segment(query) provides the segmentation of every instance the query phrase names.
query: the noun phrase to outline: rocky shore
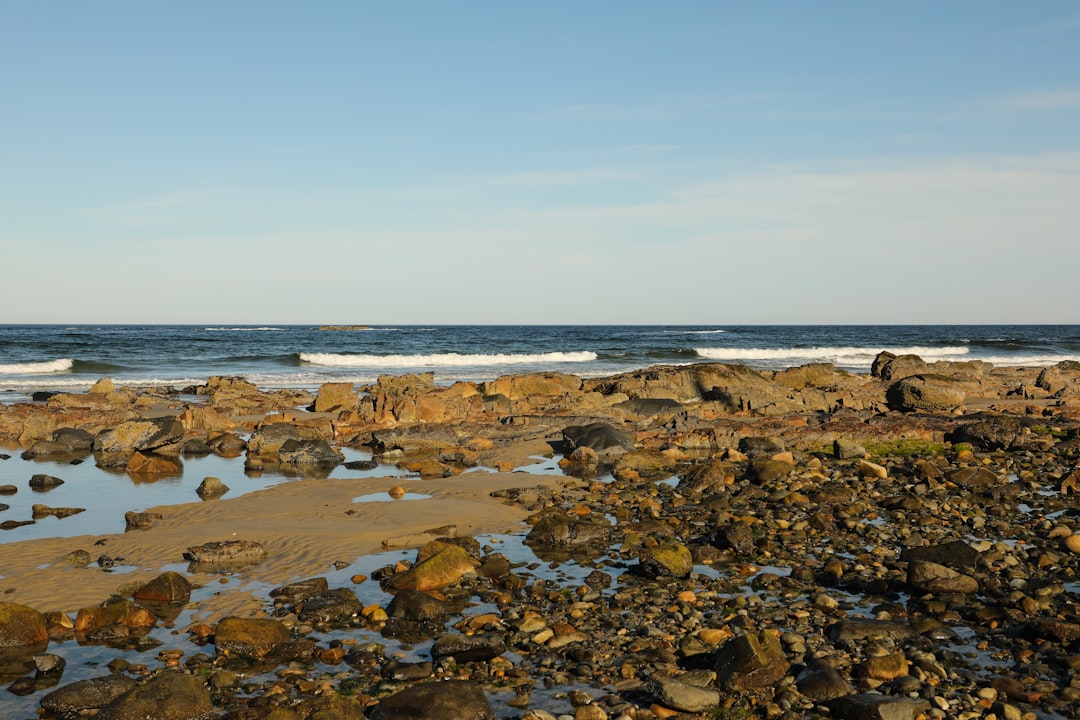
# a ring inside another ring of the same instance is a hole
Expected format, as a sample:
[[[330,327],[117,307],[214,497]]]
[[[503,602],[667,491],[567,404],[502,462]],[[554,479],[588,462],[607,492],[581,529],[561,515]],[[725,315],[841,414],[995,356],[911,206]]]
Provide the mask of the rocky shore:
[[[184,458],[210,453],[232,458],[247,474],[286,473],[303,479],[231,500],[223,483],[205,482],[199,494],[226,499],[130,514],[132,533],[114,537],[57,539],[0,544],[0,669],[9,699],[33,698],[42,717],[270,720],[369,719],[838,718],[861,720],[1080,718],[1080,512],[1080,363],[1040,369],[939,362],[882,353],[867,374],[849,374],[822,363],[768,373],[724,364],[664,366],[594,380],[550,372],[440,387],[431,375],[385,376],[369,387],[327,384],[316,393],[261,390],[240,378],[217,377],[189,389],[118,387],[105,378],[86,394],[38,394],[33,403],[0,407],[0,440],[12,448],[0,467],[23,460],[85,461],[147,481],[182,474]],[[327,476],[344,462],[341,448],[360,448],[423,479],[431,500],[359,508],[351,484]],[[118,654],[90,678],[65,680],[69,648],[118,647]],[[232,577],[268,583],[266,595],[233,602],[218,594],[192,614],[193,597]],[[325,569],[376,552],[381,547],[410,547],[409,556],[344,578]],[[540,455],[558,460],[561,476],[523,473]],[[141,572],[129,578],[105,572],[118,550]],[[32,472],[0,493],[63,480]],[[79,510],[40,504],[33,515],[62,517]],[[167,627],[176,644],[147,641]],[[153,663],[124,658],[156,649]]]

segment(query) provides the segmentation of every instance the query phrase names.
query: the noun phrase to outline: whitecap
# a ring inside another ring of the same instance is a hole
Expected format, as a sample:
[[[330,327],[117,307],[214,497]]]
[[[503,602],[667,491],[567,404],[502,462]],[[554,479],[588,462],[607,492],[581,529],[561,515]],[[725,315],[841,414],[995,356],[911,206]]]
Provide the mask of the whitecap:
[[[73,359],[58,359],[49,361],[26,363],[5,364],[0,366],[0,374],[45,374],[63,372],[71,369],[74,364]]]
[[[300,360],[309,364],[333,367],[430,367],[491,366],[515,364],[544,363],[579,363],[595,361],[598,355],[590,351],[578,352],[554,352],[534,354],[470,354],[448,353],[421,355],[386,355],[319,353],[299,353]]]

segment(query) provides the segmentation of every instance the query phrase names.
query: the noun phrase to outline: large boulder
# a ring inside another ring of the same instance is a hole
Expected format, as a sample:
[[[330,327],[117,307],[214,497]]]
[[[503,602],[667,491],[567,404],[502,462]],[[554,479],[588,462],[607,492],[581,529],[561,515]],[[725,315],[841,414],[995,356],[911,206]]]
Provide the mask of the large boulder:
[[[588,447],[599,452],[614,448],[629,450],[634,447],[634,442],[632,437],[628,432],[621,431],[606,423],[592,423],[584,426],[572,426],[565,428],[562,432],[563,438],[571,450],[581,447]]]
[[[686,577],[693,571],[693,561],[691,552],[686,546],[679,543],[666,543],[653,546],[643,546],[639,551],[639,562],[641,571],[645,576],[653,578],[666,577],[672,577],[679,578]]]
[[[190,598],[192,588],[190,582],[183,576],[175,572],[169,571],[158,576],[135,591],[133,596],[136,601],[146,603],[186,603]]]
[[[321,439],[298,440],[290,439],[283,444],[278,452],[278,456],[281,463],[307,467],[334,467],[344,461],[344,456],[342,452],[334,448],[327,442]]]
[[[902,412],[946,412],[954,410],[964,404],[966,396],[960,384],[944,376],[932,374],[909,376],[890,385],[886,391],[886,402],[889,409]]]
[[[166,671],[137,686],[109,703],[95,716],[95,720],[145,720],[150,717],[156,720],[206,720],[216,716],[210,694],[202,680],[198,677],[175,671]]]
[[[352,617],[359,614],[363,608],[362,604],[353,592],[346,588],[337,588],[324,591],[310,595],[303,600],[299,607],[298,617],[302,622],[325,623],[335,623],[348,621]]]
[[[403,572],[393,575],[389,580],[389,584],[393,589],[425,591],[439,590],[457,582],[467,574],[475,572],[475,565],[466,550],[456,545],[447,545],[436,553]]]
[[[32,646],[48,642],[49,636],[45,619],[41,613],[34,609],[20,604],[8,602],[0,602],[0,648],[6,648]]]
[[[717,652],[716,661],[717,685],[730,692],[741,692],[771,686],[785,676],[790,666],[781,646],[778,633],[767,630],[735,637]]]
[[[880,377],[886,381],[894,381],[927,372],[927,365],[923,359],[913,353],[894,357],[883,365],[880,369]]]
[[[264,657],[276,647],[288,643],[291,638],[289,629],[280,621],[268,618],[243,618],[230,616],[222,619],[216,626],[214,634],[214,643],[218,653],[227,656],[239,656]]]
[[[426,683],[409,687],[384,699],[369,712],[371,720],[493,720],[494,713],[480,686],[474,682],[465,679]]]
[[[346,410],[356,410],[359,406],[359,397],[352,383],[342,382],[338,383],[324,383],[320,388],[315,401],[314,410],[318,412],[328,412]]]
[[[41,440],[34,443],[29,449],[22,453],[21,457],[26,460],[46,458],[50,457],[82,454],[90,452],[93,446],[94,438],[88,431],[76,428],[61,428],[53,432],[50,440]]]
[[[573,375],[549,372],[522,375],[504,376],[483,384],[483,394],[488,395],[503,395],[511,400],[522,399],[529,399],[541,396],[559,396],[570,393],[576,393],[581,390],[582,382],[580,377]]]
[[[98,464],[104,467],[125,466],[135,451],[153,451],[159,454],[172,455],[178,454],[184,435],[183,425],[174,417],[164,417],[148,420],[135,420],[122,423],[114,428],[103,431],[95,438],[93,448]]]

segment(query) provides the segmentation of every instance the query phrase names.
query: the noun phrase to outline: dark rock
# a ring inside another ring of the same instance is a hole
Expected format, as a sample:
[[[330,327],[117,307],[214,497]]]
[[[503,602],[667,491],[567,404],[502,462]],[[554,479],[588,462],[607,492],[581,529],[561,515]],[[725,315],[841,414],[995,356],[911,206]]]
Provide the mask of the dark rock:
[[[777,454],[786,451],[786,444],[782,438],[773,436],[774,437],[744,437],[739,440],[738,446],[738,450],[751,458],[769,457]]]
[[[135,687],[135,680],[126,675],[114,674],[106,676],[81,680],[61,687],[43,696],[40,701],[40,705],[43,710],[63,716],[76,715],[92,710],[96,710],[104,707],[114,700]]]
[[[986,467],[979,466],[977,467],[963,467],[948,471],[946,477],[948,481],[967,489],[982,488],[1000,485],[1006,481]]]
[[[578,518],[562,513],[554,512],[545,514],[533,527],[527,535],[524,542],[529,545],[547,547],[571,547],[606,543],[610,534],[610,526],[595,521]]]
[[[213,450],[207,442],[200,438],[192,438],[184,443],[181,449],[181,455],[188,457],[202,457],[212,454]]]
[[[303,466],[333,467],[341,463],[344,459],[344,455],[324,440],[319,439],[305,440],[289,439],[281,447],[278,454],[280,462],[294,465]]]
[[[480,686],[472,681],[462,680],[434,682],[409,687],[383,700],[369,712],[371,720],[494,720],[494,713]]]
[[[711,543],[719,549],[731,549],[740,554],[753,554],[756,550],[756,544],[750,524],[739,522],[717,527],[713,532]]]
[[[367,471],[376,469],[380,464],[374,460],[357,460],[355,461],[350,461],[343,464],[346,469],[357,471]]]
[[[840,720],[915,720],[931,707],[927,700],[895,697],[873,694],[859,694],[846,696],[827,701],[823,704],[830,708],[832,715]]]
[[[209,692],[200,678],[174,671],[166,671],[152,678],[143,685],[139,685],[110,702],[95,716],[95,720],[144,720],[149,717],[158,720],[207,720],[214,716],[213,705]]]
[[[45,619],[43,615],[35,609],[15,603],[5,602],[0,602],[0,648],[7,648],[33,646],[43,643],[47,643],[49,636]]]
[[[870,640],[889,640],[900,641],[913,639],[918,635],[913,628],[908,624],[882,620],[854,618],[841,621],[831,626],[829,633],[830,639],[836,643],[851,643]]]
[[[693,561],[691,552],[686,546],[679,543],[664,543],[653,546],[644,546],[640,548],[638,553],[641,572],[647,577],[655,578],[664,577],[671,577],[678,578],[687,577],[693,570]]]
[[[237,457],[247,449],[247,443],[241,438],[233,433],[227,432],[212,438],[207,442],[213,453],[222,457]]]
[[[632,398],[616,404],[612,407],[632,415],[651,416],[666,412],[676,412],[683,406],[676,400],[668,398]]]
[[[362,611],[363,605],[353,592],[346,588],[339,588],[316,593],[305,598],[299,606],[298,618],[304,622],[328,623],[345,622]]]
[[[4,485],[0,485],[0,495],[11,495],[16,494],[18,490],[17,486],[10,484],[6,484]]]
[[[251,618],[225,617],[215,626],[214,641],[218,653],[226,655],[260,657],[267,655],[277,646],[289,642],[291,638],[289,630],[281,621],[267,618]]]
[[[448,616],[448,611],[445,603],[426,593],[413,590],[400,590],[388,605],[386,611],[390,618],[422,622],[444,622]]]
[[[954,410],[963,404],[966,396],[960,384],[944,376],[932,374],[908,376],[889,386],[886,392],[886,403],[890,410],[905,412],[946,412]]]
[[[728,476],[733,474],[731,466],[727,463],[718,461],[713,461],[706,463],[699,463],[692,466],[685,472],[681,476],[677,487],[680,493],[695,496],[713,491],[724,484]]]
[[[830,665],[820,660],[812,660],[807,665],[796,677],[796,683],[800,693],[811,699],[819,702],[852,694],[854,690],[850,684]]]
[[[730,692],[739,692],[771,686],[785,676],[790,666],[785,656],[777,633],[765,630],[757,633],[739,636],[729,641],[717,652],[716,661],[717,685]]]
[[[443,658],[452,657],[458,662],[473,662],[489,660],[499,656],[505,651],[506,647],[501,637],[495,633],[471,635],[463,635],[451,633],[439,637],[432,645],[431,652],[433,659],[437,661]]]
[[[216,498],[225,494],[231,489],[218,478],[214,477],[205,477],[196,490],[196,492],[202,499]]]
[[[155,521],[163,519],[162,513],[143,512],[129,511],[125,513],[125,520],[126,530],[151,528]]]
[[[48,491],[65,483],[62,479],[52,476],[44,474],[34,474],[29,481],[29,487],[36,491]]]
[[[795,467],[793,464],[780,460],[775,460],[761,457],[751,460],[750,467],[750,475],[759,483],[766,483],[776,481],[788,476],[794,471]]]
[[[837,438],[833,444],[833,453],[836,458],[841,459],[863,458],[867,454],[865,448],[859,443],[847,438]]]
[[[1003,416],[1001,417],[960,425],[952,433],[947,436],[948,440],[954,443],[966,442],[978,449],[988,451],[996,451],[1010,448],[1016,441],[1022,430],[1023,426],[1019,418]]]
[[[963,541],[957,540],[941,544],[907,548],[900,554],[900,560],[904,562],[914,562],[919,561],[937,563],[961,572],[967,572],[975,569],[980,553]]]
[[[192,588],[190,582],[183,576],[175,572],[170,571],[162,574],[151,580],[134,592],[133,596],[136,601],[151,603],[186,603],[190,598]]]
[[[381,673],[382,677],[390,680],[401,681],[413,681],[425,679],[429,677],[433,674],[433,663],[428,661],[413,663],[406,663],[394,659],[382,668]]]
[[[886,381],[895,381],[927,372],[927,365],[924,360],[917,355],[908,354],[894,357],[880,367],[880,377]]]
[[[588,447],[598,452],[610,449],[633,449],[634,445],[633,439],[628,433],[621,431],[606,423],[593,423],[582,426],[571,426],[564,429],[562,433],[564,439],[571,449],[575,449],[579,447]]]
[[[291,423],[281,422],[263,426],[255,430],[251,435],[247,443],[247,450],[249,454],[266,457],[276,457],[286,442],[291,440],[298,441],[304,439],[300,429]]]
[[[252,541],[236,540],[210,542],[197,546],[189,547],[184,555],[185,559],[192,561],[206,563],[217,563],[243,561],[257,561],[265,557],[266,553],[261,544]]]
[[[329,587],[327,579],[320,576],[299,581],[276,588],[270,591],[269,595],[276,600],[287,603],[299,603],[311,596],[327,591]]]
[[[883,367],[898,356],[888,351],[882,351],[874,359],[870,368],[871,376],[880,378]]]

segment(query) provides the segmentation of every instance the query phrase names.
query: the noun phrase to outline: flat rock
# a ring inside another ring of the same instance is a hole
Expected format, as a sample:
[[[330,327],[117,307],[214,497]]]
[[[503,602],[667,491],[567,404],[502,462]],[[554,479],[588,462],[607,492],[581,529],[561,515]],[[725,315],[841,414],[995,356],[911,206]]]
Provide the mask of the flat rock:
[[[493,720],[494,713],[480,686],[474,682],[465,680],[451,680],[440,682],[432,682],[410,687],[384,699],[369,712],[371,720]]]
[[[241,561],[253,561],[260,560],[265,557],[266,553],[262,545],[254,541],[238,540],[230,540],[226,541],[215,541],[196,546],[189,547],[183,557],[191,561],[203,563],[225,563]]]
[[[834,717],[844,720],[916,720],[924,712],[930,708],[930,704],[925,700],[870,694],[857,694],[834,699],[826,702]]]
[[[126,675],[112,674],[107,676],[85,679],[60,687],[41,698],[40,705],[43,710],[61,715],[75,715],[102,708],[114,700],[135,687],[136,683],[134,679]]]
[[[177,671],[165,671],[151,679],[143,685],[138,685],[109,703],[95,716],[95,720],[145,720],[150,717],[156,720],[204,720],[216,716],[213,711],[213,704],[209,692],[200,678]]]
[[[675,679],[658,674],[650,678],[652,692],[655,699],[664,706],[681,712],[692,713],[701,713],[719,705],[720,693],[714,689],[694,686]]]

